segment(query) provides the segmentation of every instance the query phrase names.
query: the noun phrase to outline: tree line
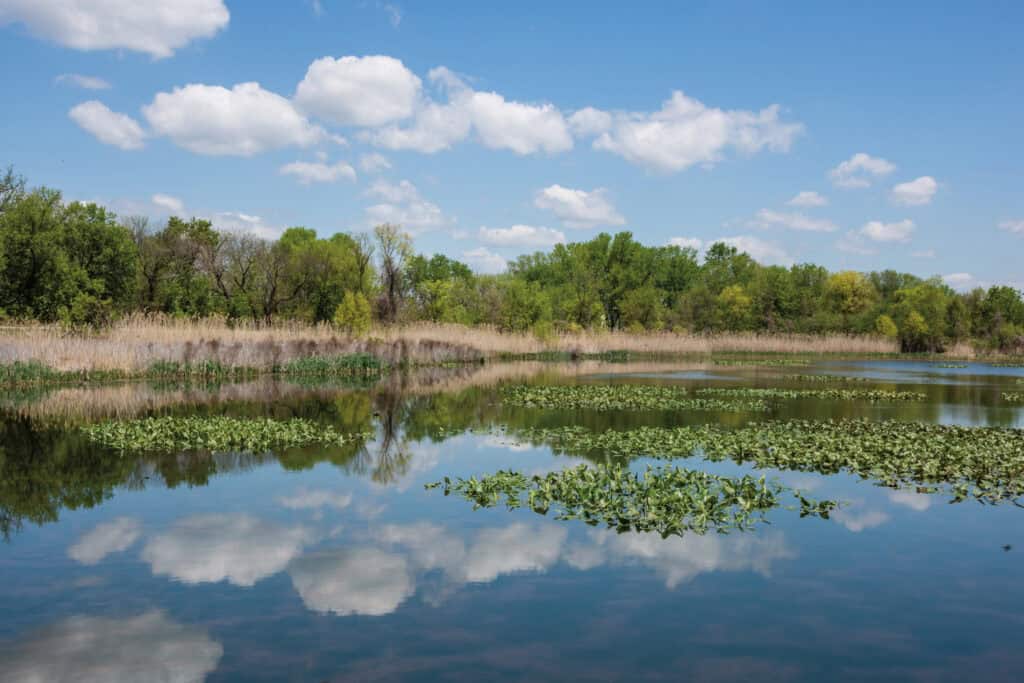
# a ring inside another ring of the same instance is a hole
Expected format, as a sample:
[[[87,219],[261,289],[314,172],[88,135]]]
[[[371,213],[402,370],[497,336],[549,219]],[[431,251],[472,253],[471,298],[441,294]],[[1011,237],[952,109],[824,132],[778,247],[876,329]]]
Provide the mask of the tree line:
[[[121,219],[94,203],[65,202],[58,190],[31,188],[10,168],[0,179],[0,319],[62,322],[70,326],[102,326],[129,312],[201,317],[220,314],[231,321],[246,319],[262,324],[284,319],[335,324],[353,334],[365,333],[373,323],[448,322],[549,335],[559,331],[606,330],[739,331],[876,334],[897,338],[905,351],[939,351],[953,343],[971,340],[991,349],[1024,351],[1024,300],[1021,292],[1005,285],[957,293],[938,278],[924,278],[891,270],[876,272],[831,272],[819,265],[765,266],[726,243],[714,243],[701,259],[693,248],[643,245],[629,232],[603,233],[587,241],[556,245],[549,251],[519,256],[502,275],[476,275],[466,264],[440,254],[429,256],[415,253],[410,239],[399,226],[380,225],[370,233],[339,233],[323,239],[306,227],[289,227],[277,241],[218,229],[209,220],[174,216],[158,227],[135,215]]]

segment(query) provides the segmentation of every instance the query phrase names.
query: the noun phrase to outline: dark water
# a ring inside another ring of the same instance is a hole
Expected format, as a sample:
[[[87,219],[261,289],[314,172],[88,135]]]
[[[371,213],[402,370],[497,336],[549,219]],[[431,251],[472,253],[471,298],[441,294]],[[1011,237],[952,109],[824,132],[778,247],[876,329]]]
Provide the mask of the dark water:
[[[780,511],[755,532],[673,538],[613,532],[504,508],[473,511],[466,502],[422,488],[427,481],[512,468],[534,473],[575,464],[578,460],[515,441],[517,428],[581,423],[595,429],[718,421],[734,425],[750,419],[855,417],[1023,427],[1024,408],[1000,400],[1001,391],[1022,391],[1023,370],[974,366],[963,370],[900,362],[827,362],[808,368],[743,368],[703,366],[531,366],[421,382],[395,379],[370,388],[260,384],[247,387],[199,388],[131,386],[4,395],[0,468],[0,681],[692,680],[725,681],[915,680],[928,681],[1024,681],[1024,510],[1012,505],[949,504],[943,496],[881,488],[853,477],[771,472],[785,483],[848,503],[830,522]],[[860,374],[875,379],[845,386],[926,391],[927,403],[878,404],[805,400],[785,401],[769,414],[658,413],[524,410],[501,406],[495,384],[536,373],[529,381],[660,382],[697,386],[797,386],[793,373]],[[366,447],[296,450],[278,454],[169,455],[135,460],[90,447],[76,432],[76,425],[101,416],[151,413],[298,416],[378,434]],[[713,472],[740,472],[736,465],[714,464]]]

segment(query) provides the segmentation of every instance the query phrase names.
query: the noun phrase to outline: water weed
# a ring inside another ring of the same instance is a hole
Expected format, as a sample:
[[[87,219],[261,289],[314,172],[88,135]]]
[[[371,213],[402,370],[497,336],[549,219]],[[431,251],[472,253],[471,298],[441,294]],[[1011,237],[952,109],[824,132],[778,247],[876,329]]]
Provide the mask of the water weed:
[[[1024,430],[992,427],[968,427],[907,422],[854,420],[820,421],[794,420],[751,424],[733,430],[717,425],[670,428],[645,427],[632,430],[592,432],[580,427],[528,430],[519,436],[534,443],[547,443],[558,452],[624,457],[685,458],[697,455],[711,461],[731,460],[761,468],[815,472],[826,475],[847,472],[889,487],[924,486],[933,491],[944,489],[957,501],[972,497],[987,503],[1015,501],[1024,495]]]
[[[762,400],[725,401],[716,399],[688,398],[686,388],[645,385],[607,385],[585,384],[581,385],[516,385],[503,387],[501,394],[504,403],[518,407],[552,409],[586,409],[606,411],[619,410],[707,410],[736,412],[741,411],[763,411],[769,408]]]
[[[1001,395],[1003,400],[1010,402],[1024,402],[1024,393],[1014,392],[1005,392]]]
[[[787,379],[810,382],[867,382],[876,381],[872,378],[857,376],[848,376],[828,374],[798,374],[790,375]]]
[[[365,435],[342,434],[329,426],[302,419],[276,420],[264,418],[200,417],[154,417],[134,420],[110,421],[82,427],[84,433],[91,442],[124,452],[167,452],[192,450],[215,452],[263,452],[276,448],[285,448],[317,445],[338,446],[365,438]]]
[[[803,366],[809,366],[811,361],[799,359],[764,359],[760,360],[728,359],[713,359],[713,365],[729,367],[780,367]]]
[[[927,395],[922,392],[880,390],[842,389],[792,389],[770,388],[702,388],[694,392],[702,395],[721,396],[735,398],[790,399],[811,398],[829,400],[860,400],[876,402],[885,401],[922,401],[927,399]]]
[[[724,533],[735,530],[747,530],[765,521],[766,512],[780,506],[783,493],[792,492],[799,503],[801,516],[819,516],[827,519],[837,503],[830,501],[814,501],[762,476],[723,477],[696,470],[671,467],[648,468],[641,474],[616,465],[579,467],[529,477],[516,471],[502,471],[484,477],[441,481],[426,485],[427,489],[440,488],[445,495],[456,494],[473,503],[475,508],[492,507],[504,503],[508,509],[526,507],[539,514],[553,513],[558,520],[581,520],[590,525],[603,525],[621,532],[657,532],[663,537],[688,533],[704,534],[709,531]]]

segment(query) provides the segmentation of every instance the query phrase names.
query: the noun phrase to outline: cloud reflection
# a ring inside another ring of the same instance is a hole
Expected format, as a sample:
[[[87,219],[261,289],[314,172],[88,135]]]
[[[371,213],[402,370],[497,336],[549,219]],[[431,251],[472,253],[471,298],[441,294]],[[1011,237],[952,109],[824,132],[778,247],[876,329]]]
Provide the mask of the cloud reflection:
[[[391,613],[416,590],[409,563],[404,556],[375,548],[367,547],[310,554],[296,560],[288,569],[294,586],[306,607],[315,612],[336,614],[340,616],[355,615],[379,616]]]
[[[64,619],[0,650],[0,680],[11,683],[124,683],[141,681],[171,683],[199,683],[215,670],[223,652],[221,644],[210,639],[205,630],[173,621],[161,612],[153,610],[131,618],[76,616]]]
[[[125,550],[135,543],[141,534],[142,526],[141,522],[137,519],[129,517],[118,517],[108,522],[102,523],[82,536],[77,542],[68,548],[68,556],[83,565],[95,565],[104,559],[107,555]]]

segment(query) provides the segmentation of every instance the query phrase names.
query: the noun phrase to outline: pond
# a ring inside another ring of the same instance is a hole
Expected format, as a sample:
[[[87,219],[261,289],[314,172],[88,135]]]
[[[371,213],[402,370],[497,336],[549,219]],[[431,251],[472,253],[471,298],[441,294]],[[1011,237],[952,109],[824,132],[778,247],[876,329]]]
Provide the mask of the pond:
[[[674,464],[722,475],[761,475],[816,499],[841,503],[826,519],[780,505],[747,531],[673,535],[610,529],[500,505],[482,509],[424,484],[509,470],[531,475],[612,463],[638,471],[665,460],[560,447],[536,435],[570,426],[592,431],[711,426],[734,429],[756,422],[845,419],[883,420],[1015,430],[1024,428],[1024,404],[1004,397],[1024,390],[1024,369],[920,362],[827,360],[800,366],[697,362],[501,364],[390,375],[377,384],[300,383],[266,380],[217,387],[138,383],[7,392],[0,395],[0,681],[681,680],[732,681],[908,680],[1020,681],[1024,665],[1020,642],[1024,627],[1024,511],[1010,499],[987,505],[972,498],[954,504],[944,487],[887,487],[844,469],[826,475],[812,467],[760,470],[748,461],[691,457]],[[89,441],[83,428],[96,421],[154,416],[305,419],[341,433],[370,435],[356,440],[255,453],[188,451],[126,453]],[[574,400],[538,405],[520,399],[523,385],[651,385],[741,404],[738,409],[673,399],[673,391],[544,393]],[[758,392],[758,401],[700,390],[713,388],[798,390]],[[894,392],[924,394],[911,400],[883,400]]]

